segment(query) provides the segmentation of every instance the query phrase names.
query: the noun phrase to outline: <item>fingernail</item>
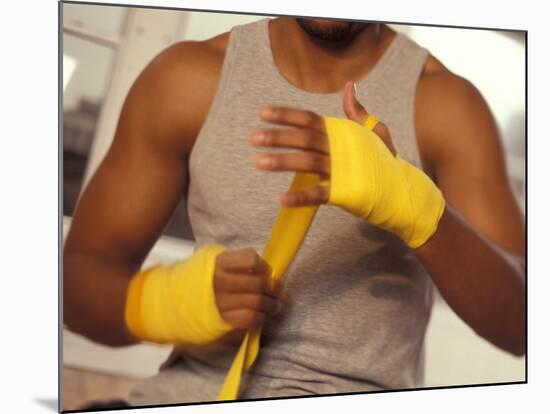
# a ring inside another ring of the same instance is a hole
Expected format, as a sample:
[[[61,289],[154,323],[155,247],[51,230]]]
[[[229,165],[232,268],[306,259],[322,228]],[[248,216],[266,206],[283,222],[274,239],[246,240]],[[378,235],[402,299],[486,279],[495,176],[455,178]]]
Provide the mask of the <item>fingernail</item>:
[[[353,82],[353,85],[354,95],[357,96],[357,87],[355,82]]]
[[[267,106],[263,106],[261,109],[260,114],[263,118],[269,118],[273,115],[273,111],[271,107]]]
[[[264,143],[265,141],[265,134],[261,131],[255,131],[251,137],[251,139],[252,143],[256,145],[260,145]]]
[[[271,157],[264,155],[256,155],[255,158],[255,163],[258,168],[268,168],[270,167],[272,163],[271,161]]]
[[[294,198],[292,194],[287,192],[288,193],[285,193],[281,194],[280,200],[283,205],[291,206],[293,202]]]

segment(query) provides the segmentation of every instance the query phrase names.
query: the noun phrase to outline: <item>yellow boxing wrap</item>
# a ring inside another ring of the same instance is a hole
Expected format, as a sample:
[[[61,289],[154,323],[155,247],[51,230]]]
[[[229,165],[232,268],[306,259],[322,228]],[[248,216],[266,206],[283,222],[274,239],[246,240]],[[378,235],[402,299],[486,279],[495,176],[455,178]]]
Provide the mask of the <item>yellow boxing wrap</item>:
[[[127,294],[125,313],[126,325],[132,334],[139,339],[160,343],[203,345],[214,342],[233,329],[221,316],[216,305],[213,287],[213,279],[216,256],[224,250],[223,246],[212,245],[200,247],[190,258],[169,266],[159,266],[140,272],[131,279]]]
[[[444,208],[444,201],[438,189],[425,174],[399,157],[394,157],[377,135],[370,130],[377,122],[374,117],[368,117],[365,128],[347,119],[324,117],[329,140],[331,159],[331,187],[329,203],[340,206],[378,226],[394,232],[412,247],[419,247],[434,233]],[[197,344],[212,342],[232,329],[221,317],[216,307],[212,285],[215,256],[224,249],[218,245],[196,252],[189,260],[175,267],[182,266],[178,273],[174,268],[159,267],[139,274],[132,280],[127,298],[126,320],[131,331],[139,337],[159,342],[185,342]],[[318,206],[296,207],[283,206],[280,210],[262,255],[272,268],[271,283],[274,288],[283,276],[296,254],[316,214]],[[218,400],[232,400],[238,397],[241,378],[245,372],[254,362],[258,354],[261,326],[247,332],[218,395]],[[299,191],[322,183],[318,175],[306,173],[296,173],[289,191]],[[173,287],[179,294],[170,297],[167,303],[162,304],[166,294],[170,289],[161,274],[172,275]],[[187,319],[194,309],[202,309],[202,315],[194,315],[192,324]],[[182,277],[193,274],[198,277]]]
[[[374,116],[365,122],[369,127],[362,126],[348,119],[324,117],[325,125],[329,142],[331,163],[330,191],[329,204],[339,206],[374,225],[394,233],[412,248],[420,248],[435,232],[446,204],[440,190],[424,172],[405,161],[398,155],[394,157],[381,139],[371,130],[377,122]]]
[[[378,119],[371,114],[369,114],[364,124],[365,127],[371,130],[375,130],[374,129],[378,123],[379,122]]]
[[[282,206],[279,212],[263,251],[262,256],[271,267],[272,271],[270,281],[274,288],[285,273],[297,252],[317,212],[318,206],[294,207]],[[233,400],[238,397],[240,381],[244,373],[254,363],[259,351],[259,343],[261,332],[261,326],[248,331],[231,366],[221,390],[218,395],[218,400]],[[319,184],[320,180],[318,174],[302,173],[296,173],[290,187],[289,191],[298,191]]]

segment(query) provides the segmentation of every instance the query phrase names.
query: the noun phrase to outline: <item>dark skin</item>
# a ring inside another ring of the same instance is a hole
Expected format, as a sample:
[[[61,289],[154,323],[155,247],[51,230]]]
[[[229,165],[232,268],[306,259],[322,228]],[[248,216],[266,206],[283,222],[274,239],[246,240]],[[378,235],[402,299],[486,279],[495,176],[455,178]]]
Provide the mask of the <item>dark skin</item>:
[[[207,115],[217,84],[227,44],[227,33],[204,42],[183,42],[168,49],[154,59],[132,86],[123,108],[112,147],[81,198],[65,245],[64,297],[65,323],[72,329],[100,342],[112,345],[124,345],[137,342],[126,330],[123,317],[127,286],[161,232],[186,187],[188,154]],[[515,355],[525,354],[524,219],[508,184],[496,124],[483,98],[469,82],[453,74],[434,58],[429,56],[417,88],[415,106],[416,133],[423,166],[443,192],[447,206],[436,232],[428,242],[414,251],[449,304],[477,333],[499,347]],[[297,87],[311,92],[326,93],[344,90],[343,106],[348,118],[361,123],[367,116],[368,100],[363,106],[355,100],[351,81],[364,77],[396,35],[383,25],[378,33],[373,25],[354,26],[354,37],[332,42],[312,38],[293,18],[279,18],[270,22],[270,35],[275,61],[283,76]],[[278,294],[270,290],[267,283],[268,266],[252,249],[225,252],[218,258],[214,279],[217,304],[221,314],[235,329],[232,340],[280,309]],[[255,161],[258,169],[274,171],[312,171],[330,177],[330,163],[325,132],[320,115],[295,108],[278,108],[269,116],[266,105],[258,114],[264,121],[286,127],[276,133],[267,128],[251,132],[248,140],[260,151],[265,147],[300,148],[300,152],[271,154],[263,167],[260,154]],[[302,194],[282,194],[281,202],[288,205],[321,204],[328,200],[328,187],[321,187]],[[389,130],[380,123],[375,131],[394,152]],[[317,25],[338,25],[334,21],[314,19]],[[260,131],[268,138],[262,142],[258,139]]]

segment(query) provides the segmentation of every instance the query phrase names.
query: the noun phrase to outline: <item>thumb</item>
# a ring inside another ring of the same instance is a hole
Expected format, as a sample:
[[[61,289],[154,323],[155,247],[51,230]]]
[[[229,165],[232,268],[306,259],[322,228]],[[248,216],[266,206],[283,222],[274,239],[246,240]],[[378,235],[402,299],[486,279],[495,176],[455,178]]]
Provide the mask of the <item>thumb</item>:
[[[358,101],[355,92],[355,84],[351,80],[345,83],[343,99],[343,108],[346,115],[349,119],[360,124],[362,126],[364,126],[369,114],[363,106]],[[389,131],[385,124],[378,122],[373,130],[383,141],[394,156],[396,155],[396,150]]]
[[[352,81],[347,81],[344,87],[343,102],[343,108],[346,115],[349,119],[363,126],[368,116],[368,114],[364,107],[361,105],[357,99],[355,89],[355,83]]]

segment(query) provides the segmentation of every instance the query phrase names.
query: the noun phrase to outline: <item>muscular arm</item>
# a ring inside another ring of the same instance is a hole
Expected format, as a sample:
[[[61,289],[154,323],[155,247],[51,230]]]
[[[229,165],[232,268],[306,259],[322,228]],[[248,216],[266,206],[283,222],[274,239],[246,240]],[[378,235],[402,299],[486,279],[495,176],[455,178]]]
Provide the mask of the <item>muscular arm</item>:
[[[434,236],[416,252],[443,296],[456,313],[480,335],[501,348],[519,356],[525,354],[525,281],[524,258],[525,233],[523,216],[512,193],[506,174],[503,153],[499,140],[497,128],[488,107],[479,93],[471,84],[441,68],[436,68],[435,73],[426,75],[418,87],[416,105],[416,121],[424,164],[434,176],[446,199],[447,207]]]
[[[134,343],[124,324],[124,310],[127,286],[132,275],[137,271],[166,224],[185,188],[187,176],[187,156],[208,109],[223,55],[220,38],[209,43],[197,42],[181,43],[164,51],[151,62],[134,83],[123,106],[112,146],[79,201],[65,245],[64,254],[64,321],[69,328],[94,340],[114,346]]]
[[[414,250],[448,303],[476,332],[498,346],[517,355],[525,353],[524,276],[523,260],[524,250],[524,227],[522,215],[509,187],[495,123],[486,104],[478,92],[466,81],[453,75],[441,66],[432,73],[425,74],[418,87],[416,107],[416,126],[424,166],[437,181],[444,194],[447,206],[435,234]],[[354,163],[354,172],[361,179],[346,187],[342,178],[342,163],[333,162],[335,157],[342,159],[347,148],[330,144],[339,131],[326,131],[326,124],[318,114],[294,108],[270,106],[262,109],[260,116],[264,121],[291,127],[284,130],[263,129],[251,132],[250,139],[252,144],[259,147],[280,147],[302,149],[300,153],[257,154],[256,169],[275,171],[307,171],[329,177],[335,168],[339,168],[340,180],[329,185],[340,185],[339,191],[346,196],[336,204],[380,227],[384,226],[398,235],[410,235],[411,223],[404,220],[405,226],[401,227],[401,209],[390,211],[400,201],[390,195],[402,193],[403,189],[381,186],[381,180],[360,180],[372,174],[372,163],[363,164],[363,158],[345,154],[347,164]],[[319,185],[300,192],[284,194],[282,202],[290,206],[312,205],[330,202],[331,189],[326,185]],[[368,114],[354,96],[352,82],[346,82],[343,102],[344,110],[349,119],[363,125]],[[362,209],[365,202],[376,198],[368,191],[385,191],[385,204],[373,205],[365,216]],[[369,139],[366,134],[363,141],[358,139],[352,144],[361,151],[374,151],[380,158],[383,153],[377,146],[365,146]],[[374,130],[382,139],[390,151],[394,151],[388,129],[379,123]],[[395,173],[396,166],[388,156],[379,166],[390,174]],[[426,182],[414,181],[414,191],[431,191]],[[337,122],[344,130],[351,127],[341,120]],[[384,220],[372,216],[375,210]],[[371,183],[367,187],[357,183]]]

